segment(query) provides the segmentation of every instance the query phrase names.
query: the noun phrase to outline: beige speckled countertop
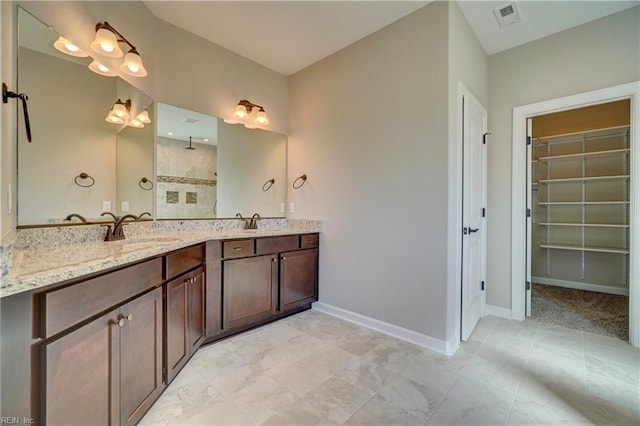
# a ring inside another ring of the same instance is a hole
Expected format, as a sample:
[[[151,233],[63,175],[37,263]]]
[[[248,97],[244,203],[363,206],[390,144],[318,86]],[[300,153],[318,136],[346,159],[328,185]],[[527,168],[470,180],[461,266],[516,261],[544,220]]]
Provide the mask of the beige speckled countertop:
[[[247,230],[216,225],[211,227],[207,222],[200,226],[191,222],[163,226],[153,222],[128,234],[125,240],[108,242],[98,241],[69,241],[65,244],[48,245],[46,239],[51,239],[51,229],[39,233],[35,232],[36,238],[43,238],[44,244],[33,244],[34,235],[23,238],[22,244],[16,243],[12,251],[11,266],[3,277],[0,287],[0,298],[40,288],[53,284],[116,267],[199,243],[211,240],[273,236],[317,232],[321,232],[321,223],[317,221],[280,221],[269,223],[257,230]],[[68,229],[54,228],[59,233],[74,232]],[[24,240],[30,241],[25,245]]]

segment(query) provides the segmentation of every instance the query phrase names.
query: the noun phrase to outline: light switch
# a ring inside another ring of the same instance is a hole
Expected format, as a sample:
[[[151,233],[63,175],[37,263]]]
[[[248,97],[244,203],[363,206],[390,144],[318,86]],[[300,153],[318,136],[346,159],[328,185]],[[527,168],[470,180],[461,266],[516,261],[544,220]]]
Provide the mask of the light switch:
[[[121,211],[124,212],[128,212],[129,210],[129,202],[127,201],[122,201],[121,204]]]
[[[111,202],[109,201],[103,201],[102,206],[102,211],[105,212],[111,211]]]
[[[295,203],[293,202],[290,203],[289,212],[291,213],[295,213]]]

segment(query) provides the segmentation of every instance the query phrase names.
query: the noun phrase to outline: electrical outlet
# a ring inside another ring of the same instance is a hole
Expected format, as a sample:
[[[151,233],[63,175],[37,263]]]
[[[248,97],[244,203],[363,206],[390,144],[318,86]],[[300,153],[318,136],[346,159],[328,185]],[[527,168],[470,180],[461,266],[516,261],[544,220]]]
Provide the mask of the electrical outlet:
[[[295,203],[293,202],[291,202],[289,208],[289,212],[291,213],[295,213]]]
[[[121,211],[124,212],[129,212],[129,202],[127,201],[122,201],[121,204]]]
[[[281,203],[280,208],[280,213],[285,213],[285,203],[283,203],[285,202]]]
[[[103,201],[102,206],[102,210],[103,212],[107,212],[111,211],[111,202],[109,201]]]

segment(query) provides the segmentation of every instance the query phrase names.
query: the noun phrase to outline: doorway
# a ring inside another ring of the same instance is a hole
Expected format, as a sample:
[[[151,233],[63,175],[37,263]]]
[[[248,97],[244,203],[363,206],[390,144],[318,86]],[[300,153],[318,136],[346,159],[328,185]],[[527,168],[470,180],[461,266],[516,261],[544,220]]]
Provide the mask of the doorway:
[[[527,166],[528,174],[527,208],[530,213],[528,220],[527,273],[530,289],[527,293],[526,316],[539,321],[622,339],[628,341],[629,283],[629,253],[630,113],[630,99],[617,101],[535,116],[527,120],[528,124]]]
[[[640,197],[634,196],[640,186],[640,125],[640,81],[523,106],[514,108],[513,113],[512,192],[512,262],[511,273],[512,295],[512,319],[524,320],[526,314],[527,296],[530,296],[530,270],[527,266],[528,252],[527,247],[530,240],[530,218],[527,218],[527,203],[531,201],[527,199],[527,120],[536,116],[627,99],[630,103],[629,156],[629,185],[628,266],[629,298],[629,342],[636,347],[640,345],[640,255],[638,248],[640,243]]]

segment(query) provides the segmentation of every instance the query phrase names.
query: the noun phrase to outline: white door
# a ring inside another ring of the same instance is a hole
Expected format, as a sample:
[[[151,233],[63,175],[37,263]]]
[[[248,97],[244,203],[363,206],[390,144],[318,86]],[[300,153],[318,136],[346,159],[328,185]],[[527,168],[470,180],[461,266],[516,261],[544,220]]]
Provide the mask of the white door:
[[[533,209],[532,205],[533,195],[532,156],[532,119],[528,118],[527,121],[527,162],[526,166],[527,178],[526,211],[526,244],[527,250],[526,261],[525,294],[526,305],[525,308],[525,315],[530,318],[531,314],[531,255],[532,233],[532,215]]]
[[[471,94],[465,94],[462,99],[463,111],[463,165],[462,264],[462,302],[461,339],[466,342],[484,312],[485,294],[486,219],[486,142],[487,112]]]

